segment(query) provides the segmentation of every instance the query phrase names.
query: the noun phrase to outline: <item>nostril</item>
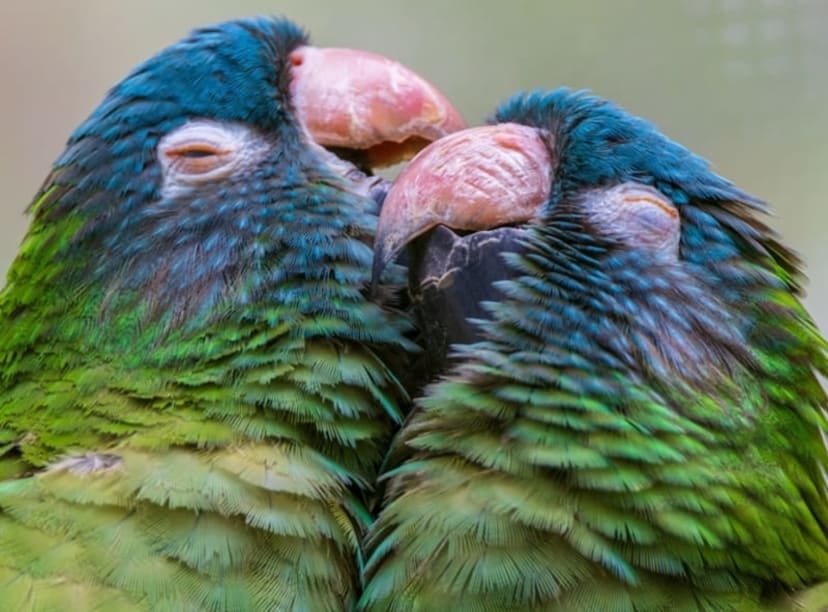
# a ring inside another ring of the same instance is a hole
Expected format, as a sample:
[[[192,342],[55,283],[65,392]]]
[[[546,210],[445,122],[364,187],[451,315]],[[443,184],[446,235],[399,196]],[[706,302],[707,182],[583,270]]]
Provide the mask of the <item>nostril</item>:
[[[289,60],[292,65],[296,67],[302,65],[304,61],[304,55],[299,51],[293,51],[289,56]]]

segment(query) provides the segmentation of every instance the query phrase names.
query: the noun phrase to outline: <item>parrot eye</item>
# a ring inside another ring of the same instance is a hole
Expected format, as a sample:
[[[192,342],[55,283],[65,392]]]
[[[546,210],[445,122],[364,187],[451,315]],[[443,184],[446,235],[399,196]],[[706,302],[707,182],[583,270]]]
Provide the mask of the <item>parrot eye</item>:
[[[160,141],[158,148],[158,156],[164,170],[165,178],[165,189],[175,189],[212,182],[225,178],[254,165],[260,161],[268,151],[269,147],[262,137],[245,126],[234,124],[227,124],[206,120],[199,120],[190,122],[168,134]]]
[[[220,168],[229,161],[228,157],[232,156],[233,151],[219,148],[213,143],[202,141],[194,141],[165,149],[164,154],[170,163],[177,171],[193,175],[204,175]]]
[[[677,257],[680,235],[680,218],[678,210],[672,202],[658,191],[646,185],[635,183],[625,183],[612,188],[596,190],[587,194],[582,205],[591,223],[606,235],[632,248],[640,248],[672,258]]]
[[[213,148],[207,143],[195,143],[190,147],[184,147],[174,152],[170,152],[167,154],[177,154],[184,158],[194,159],[199,158],[203,158],[216,155],[221,155],[222,151],[217,150]]]

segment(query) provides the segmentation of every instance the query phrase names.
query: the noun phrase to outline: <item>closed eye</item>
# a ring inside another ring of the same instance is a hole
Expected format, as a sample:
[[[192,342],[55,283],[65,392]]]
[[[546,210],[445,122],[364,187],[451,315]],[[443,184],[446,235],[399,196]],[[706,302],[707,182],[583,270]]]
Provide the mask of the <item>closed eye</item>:
[[[258,162],[268,149],[267,143],[257,134],[245,126],[238,124],[223,123],[209,120],[194,120],[167,134],[158,145],[158,154],[165,173],[165,183],[172,189],[198,184],[210,183],[230,176]]]
[[[168,155],[176,155],[191,159],[197,159],[221,154],[221,152],[216,150],[208,145],[194,145],[190,147],[184,147],[178,150],[168,152]]]
[[[169,164],[178,174],[197,176],[208,174],[221,168],[231,161],[233,150],[220,149],[212,143],[204,142],[190,142],[175,146],[169,147],[164,150],[164,155],[169,160]]]
[[[673,259],[677,257],[681,231],[681,222],[678,208],[665,196],[650,186],[629,182],[609,188],[596,189],[586,193],[581,203],[594,227],[632,248],[639,248]]]

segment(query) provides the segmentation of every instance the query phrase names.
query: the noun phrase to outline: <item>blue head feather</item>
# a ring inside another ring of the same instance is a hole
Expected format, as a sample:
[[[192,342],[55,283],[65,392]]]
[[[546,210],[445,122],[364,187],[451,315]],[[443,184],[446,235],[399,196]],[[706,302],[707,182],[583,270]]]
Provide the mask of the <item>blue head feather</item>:
[[[551,132],[554,146],[559,155],[556,166],[556,180],[564,197],[587,187],[603,186],[631,181],[652,185],[680,205],[692,198],[723,201],[740,200],[753,207],[762,208],[763,202],[741,190],[726,179],[712,172],[708,162],[662,134],[648,121],[630,114],[612,102],[586,92],[560,88],[550,92],[537,91],[515,95],[500,106],[493,117],[495,122],[515,122],[540,127]]]
[[[141,130],[166,131],[189,118],[206,117],[220,121],[235,121],[254,125],[265,131],[278,129],[290,116],[291,107],[288,95],[289,78],[287,56],[294,48],[307,43],[307,37],[299,27],[284,19],[257,18],[223,23],[195,30],[189,36],[160,52],[140,65],[111,90],[103,102],[76,130],[69,140],[70,145],[88,137],[98,137],[108,141],[129,137]]]
[[[553,157],[553,189],[549,204],[550,208],[575,196],[585,189],[608,186],[630,181],[651,185],[673,201],[682,216],[681,252],[684,259],[701,264],[712,264],[725,261],[737,255],[765,266],[780,266],[792,288],[797,288],[800,262],[795,254],[780,243],[777,234],[756,217],[767,210],[765,203],[714,172],[707,161],[664,135],[653,125],[644,119],[634,116],[615,104],[588,92],[560,88],[549,92],[539,91],[517,94],[502,104],[492,117],[493,122],[515,122],[540,128],[549,133]]]

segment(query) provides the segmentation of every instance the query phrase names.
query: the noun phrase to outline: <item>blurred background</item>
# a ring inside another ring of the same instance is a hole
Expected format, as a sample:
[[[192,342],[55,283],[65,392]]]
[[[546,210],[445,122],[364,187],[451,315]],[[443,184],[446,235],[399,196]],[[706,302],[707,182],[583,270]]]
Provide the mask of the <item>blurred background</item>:
[[[146,57],[185,34],[192,27],[234,17],[262,14],[284,14],[307,28],[316,44],[370,49],[401,61],[439,86],[473,124],[479,123],[501,100],[519,89],[564,85],[592,89],[656,123],[664,132],[712,161],[718,172],[772,203],[776,214],[773,224],[804,255],[809,271],[808,304],[823,330],[828,330],[828,91],[828,3],[824,0],[523,0],[352,0],[346,1],[144,0],[135,3],[104,0],[1,0],[0,15],[0,280],[14,257],[27,224],[24,211],[74,127],[97,105],[106,90]]]

